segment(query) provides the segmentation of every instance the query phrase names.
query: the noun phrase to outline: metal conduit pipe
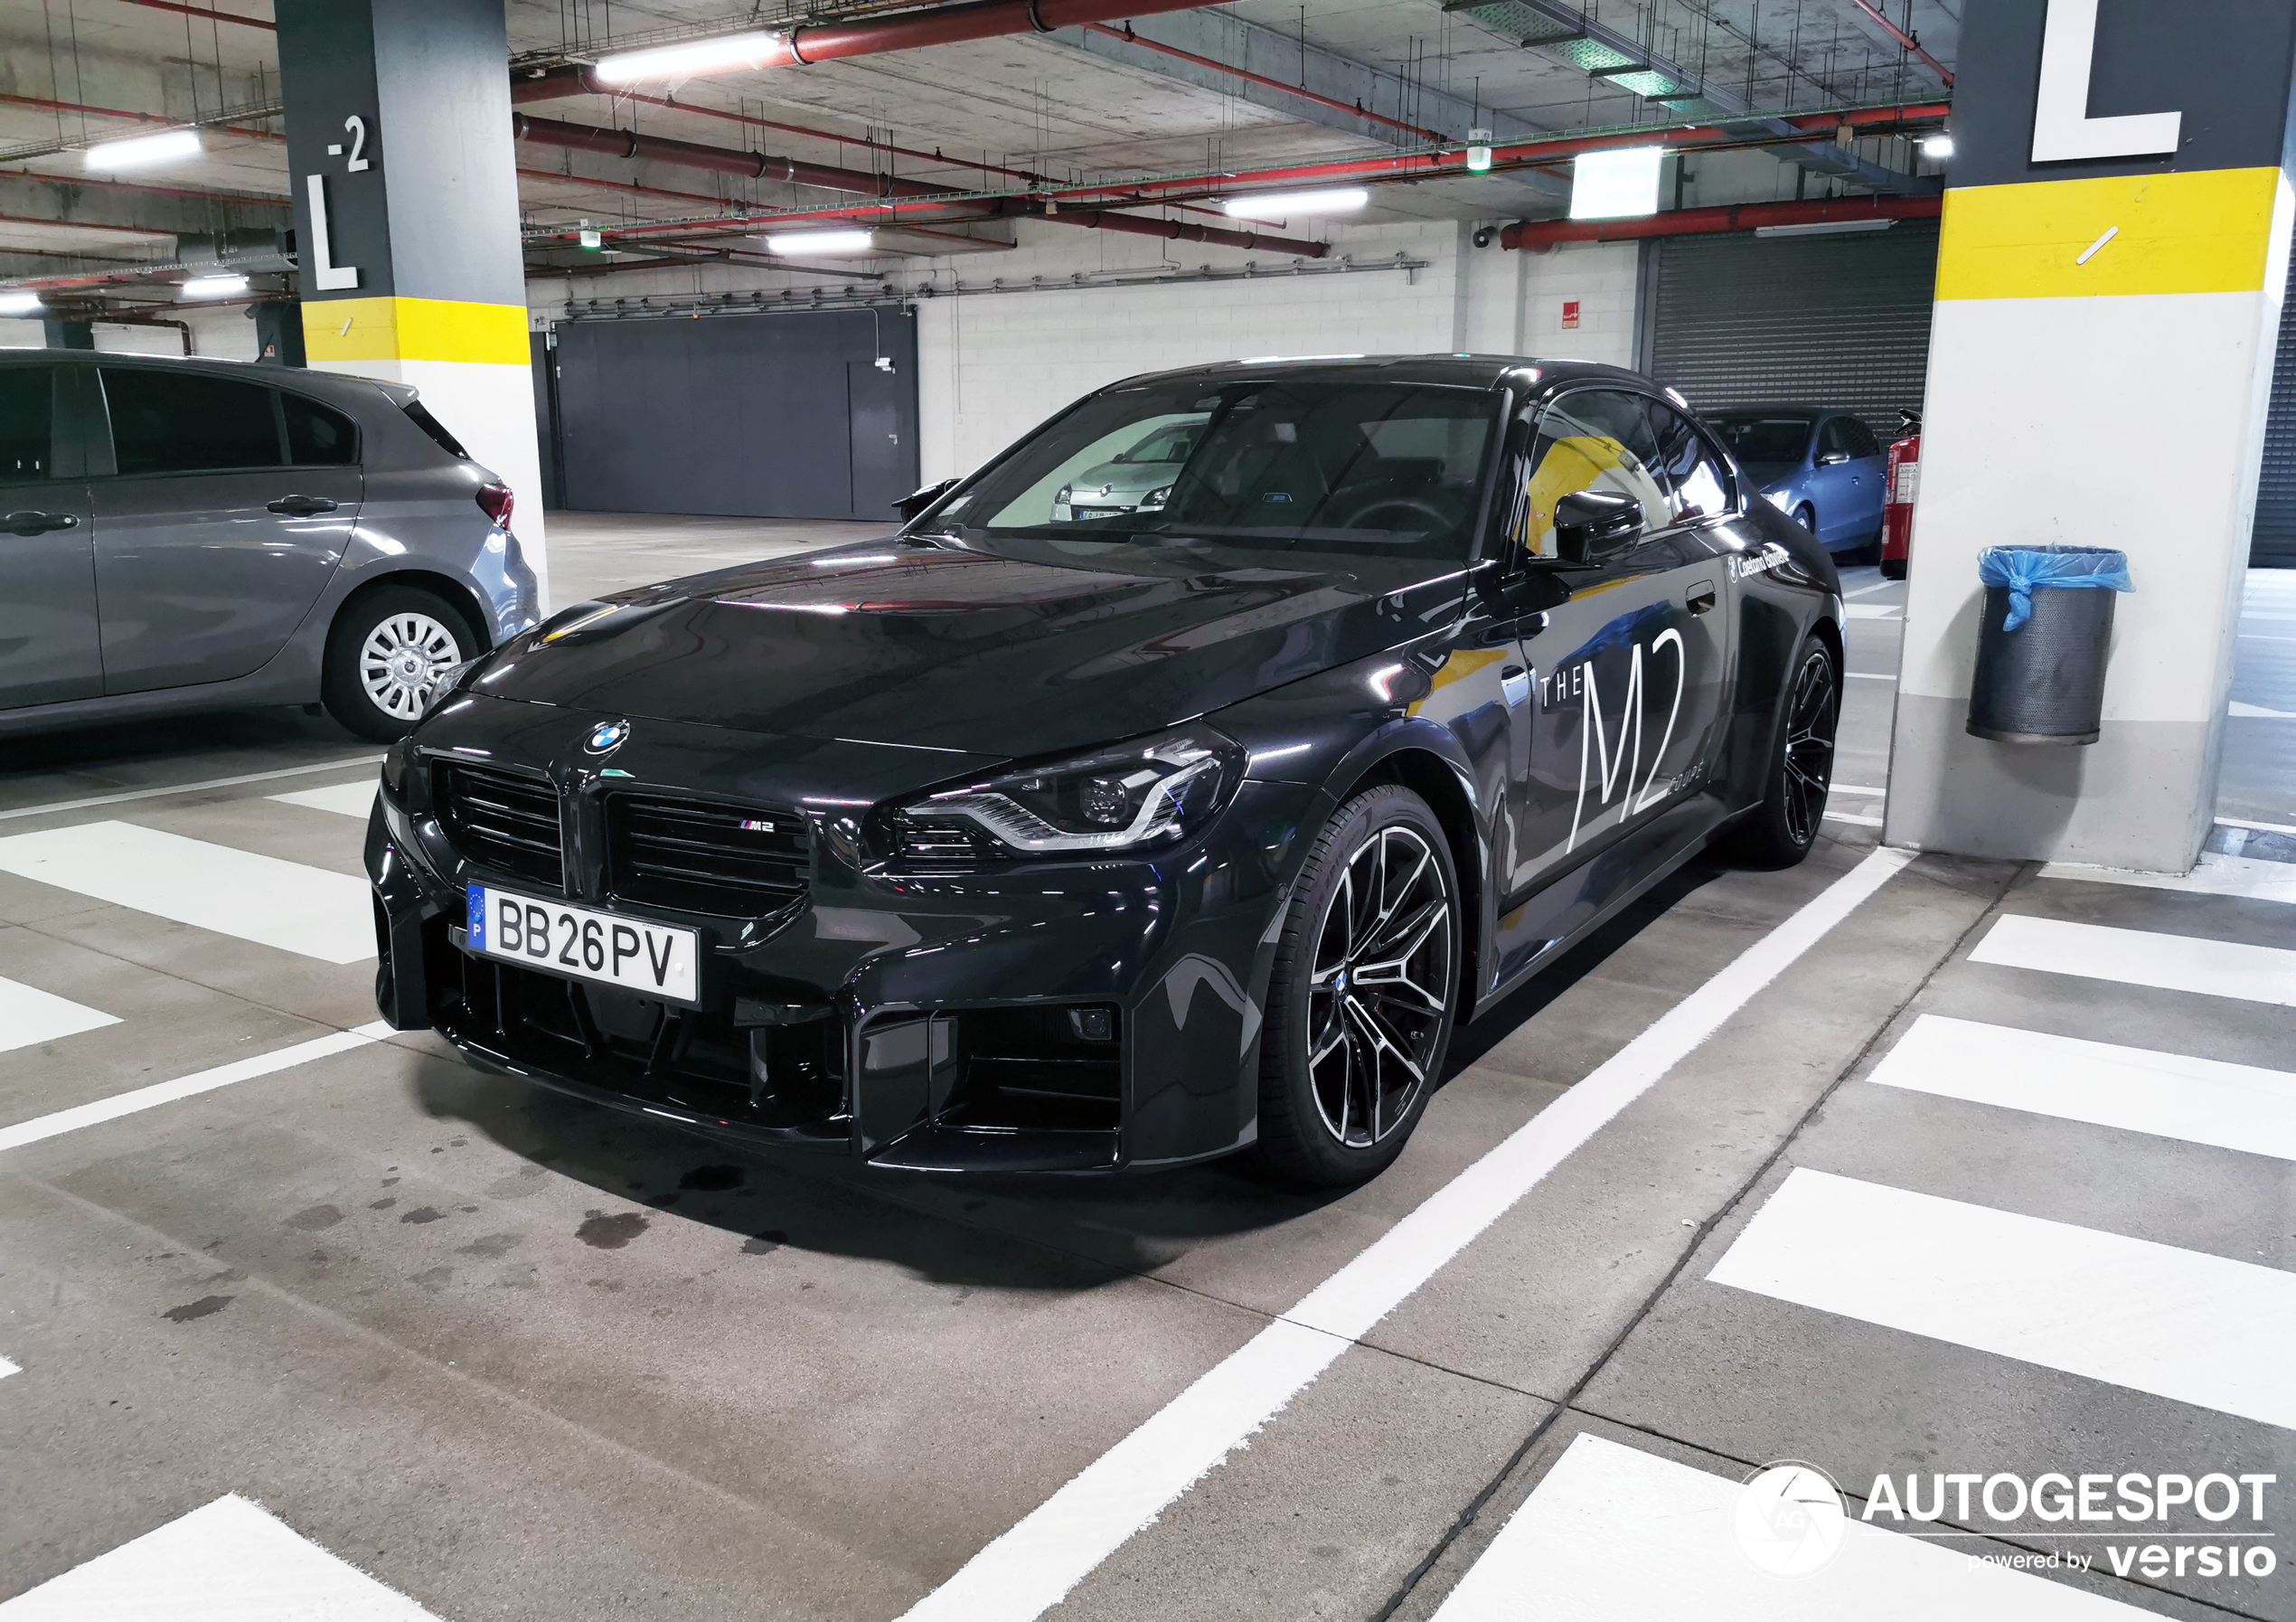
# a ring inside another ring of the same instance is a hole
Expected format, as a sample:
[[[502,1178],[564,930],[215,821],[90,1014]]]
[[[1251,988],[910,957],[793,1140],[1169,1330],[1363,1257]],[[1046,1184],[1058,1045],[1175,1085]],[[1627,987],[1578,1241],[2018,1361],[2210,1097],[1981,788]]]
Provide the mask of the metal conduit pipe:
[[[1730,205],[1674,211],[1632,218],[1604,220],[1521,222],[1502,228],[1498,240],[1505,249],[1545,252],[1562,243],[1606,241],[1750,231],[1766,227],[1787,227],[1936,217],[1942,213],[1942,196],[1870,196]]]
[[[967,204],[974,203],[963,193],[928,184],[788,158],[519,114],[513,118],[515,138],[623,158],[652,161],[875,196]],[[999,216],[1037,218],[1053,223],[1271,251],[1296,257],[1322,258],[1329,245],[1248,231],[1143,218],[1105,209],[1048,211],[1033,199],[1005,198],[993,205]]]

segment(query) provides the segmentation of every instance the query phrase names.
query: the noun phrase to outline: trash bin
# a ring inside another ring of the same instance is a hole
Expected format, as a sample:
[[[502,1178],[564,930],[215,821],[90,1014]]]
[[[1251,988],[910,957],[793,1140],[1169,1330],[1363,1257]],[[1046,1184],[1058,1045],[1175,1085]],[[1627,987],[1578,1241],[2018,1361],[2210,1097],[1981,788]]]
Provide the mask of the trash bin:
[[[2102,547],[1991,547],[1980,555],[1980,577],[1986,589],[1977,659],[1966,728],[1972,736],[2001,742],[2066,745],[2093,744],[2099,736],[2105,666],[2116,593],[2132,589],[2124,552]]]

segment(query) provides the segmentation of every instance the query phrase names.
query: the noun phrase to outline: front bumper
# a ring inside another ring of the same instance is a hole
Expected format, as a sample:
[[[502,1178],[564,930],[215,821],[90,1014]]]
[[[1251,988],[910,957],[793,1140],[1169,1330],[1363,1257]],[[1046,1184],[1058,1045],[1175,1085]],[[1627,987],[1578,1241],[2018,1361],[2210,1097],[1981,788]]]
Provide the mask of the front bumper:
[[[1097,1171],[1204,1159],[1247,1145],[1255,1135],[1259,1025],[1278,910],[1318,793],[1297,784],[1250,783],[1198,838],[1147,859],[1003,863],[968,870],[904,868],[870,853],[868,807],[972,762],[886,746],[776,738],[647,720],[606,767],[580,748],[598,715],[473,698],[458,701],[395,751],[366,845],[382,962],[377,999],[393,1026],[437,1028],[471,1061],[602,1103],[739,1138],[843,1152],[876,1165],[917,1170]],[[602,805],[614,795],[685,796],[719,806],[795,808],[805,821],[805,867],[801,891],[778,910],[750,916],[650,905],[624,895]],[[475,882],[697,929],[703,938],[699,1006],[682,1008],[470,953],[462,929],[467,884]],[[555,888],[472,858],[438,798],[441,759],[521,774],[560,807],[564,882]]]

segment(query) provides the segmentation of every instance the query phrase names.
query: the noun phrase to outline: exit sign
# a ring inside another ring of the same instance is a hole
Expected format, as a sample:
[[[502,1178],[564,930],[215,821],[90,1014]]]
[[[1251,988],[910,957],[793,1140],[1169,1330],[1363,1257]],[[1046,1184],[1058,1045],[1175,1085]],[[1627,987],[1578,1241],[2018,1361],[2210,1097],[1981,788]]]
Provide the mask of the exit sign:
[[[1567,330],[1578,328],[1581,324],[1581,300],[1567,300],[1562,303],[1560,326]]]

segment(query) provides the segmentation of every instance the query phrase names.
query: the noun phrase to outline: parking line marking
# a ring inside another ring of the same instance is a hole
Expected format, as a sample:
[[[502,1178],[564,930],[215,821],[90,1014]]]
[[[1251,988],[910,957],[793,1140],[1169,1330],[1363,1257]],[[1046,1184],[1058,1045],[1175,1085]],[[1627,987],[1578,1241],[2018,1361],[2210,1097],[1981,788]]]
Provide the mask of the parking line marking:
[[[1971,955],[1971,961],[2282,1005],[2296,1004],[2296,950],[2011,914],[2000,917]]]
[[[374,957],[375,946],[369,884],[366,880],[122,822],[102,821],[0,838],[0,870],[133,910],[328,962],[348,964]]]
[[[1884,825],[1882,818],[1870,816],[1829,811],[1822,816],[1824,820],[1875,828],[1881,828]]]
[[[1705,1622],[1926,1622],[1942,1616],[2041,1622],[2103,1622],[2147,1615],[2120,1601],[1968,1556],[1974,1545],[1950,1546],[1846,1518],[1842,1545],[1830,1562],[1809,1575],[1778,1578],[1754,1566],[1734,1532],[1742,1484],[1591,1434],[1580,1433],[1435,1612],[1432,1622],[1674,1622],[1688,1617]]]
[[[2296,712],[2272,709],[2239,701],[2231,701],[2228,705],[2227,714],[2231,718],[2296,719]]]
[[[1914,859],[1914,852],[1877,849],[1673,1007],[1586,1077],[1406,1216],[1346,1265],[1057,1491],[905,1614],[901,1622],[1029,1622],[1062,1600],[1075,1586],[1284,1409],[1338,1357],[1516,1203],[1568,1155],[1643,1093]]]
[[[1867,1078],[1868,1082],[2296,1162],[2296,1073],[1924,1014]]]
[[[378,785],[370,778],[350,783],[268,796],[268,800],[355,817],[362,821],[368,817],[379,792]]]
[[[1707,1276],[1709,1282],[2282,1428],[2296,1428],[2296,1273],[1796,1166]]]
[[[0,820],[24,818],[108,806],[143,799],[231,787],[299,775],[381,764],[383,755],[370,755],[171,786],[126,791],[0,811]]]
[[[375,1042],[393,1033],[391,1026],[380,1021],[349,1031],[333,1033],[287,1047],[97,1100],[0,1128],[0,1153],[145,1110],[156,1106],[267,1075]]]
[[[1884,673],[1848,672],[1844,674],[1850,679],[1860,679],[1877,680],[1894,683],[1898,679],[1896,675]]]
[[[1844,605],[1847,617],[1852,619],[1885,620],[1901,618],[1903,610],[1899,606],[1849,602]]]
[[[22,1372],[21,1368],[6,1358],[0,1356],[0,1380]]]
[[[256,1504],[235,1494],[226,1495],[80,1565],[0,1606],[5,1622],[439,1622],[435,1615],[302,1535]]]
[[[2296,865],[2203,851],[2193,871],[2184,874],[2160,873],[2051,862],[2039,870],[2041,878],[2105,883],[2296,904]]]
[[[11,979],[0,978],[0,1052],[33,1046],[119,1023],[117,1016],[76,1003]]]
[[[2296,825],[2282,824],[2255,821],[2219,816],[2213,819],[2217,825],[2296,835]]]

